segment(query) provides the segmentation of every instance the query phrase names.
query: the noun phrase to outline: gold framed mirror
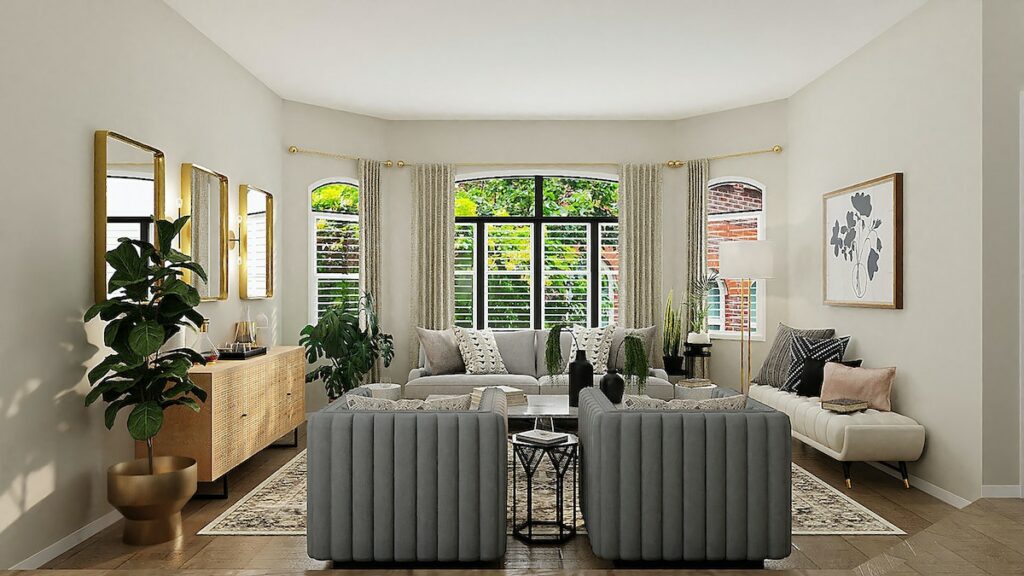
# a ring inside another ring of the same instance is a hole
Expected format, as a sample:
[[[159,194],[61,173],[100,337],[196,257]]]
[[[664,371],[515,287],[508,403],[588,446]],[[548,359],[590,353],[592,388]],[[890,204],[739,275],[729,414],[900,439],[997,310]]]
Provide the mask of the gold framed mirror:
[[[207,282],[188,270],[184,271],[183,280],[197,289],[202,301],[226,300],[228,296],[228,262],[229,240],[228,235],[229,185],[227,176],[190,162],[181,165],[181,191],[179,216],[191,215],[180,236],[180,250],[202,266],[207,274]]]
[[[239,275],[240,295],[241,299],[267,299],[273,297],[274,271],[274,262],[273,195],[266,191],[243,183],[239,188],[239,200],[240,232],[239,236],[240,256]]]
[[[160,150],[112,131],[100,130],[94,134],[94,297],[97,303],[108,298],[108,280],[113,271],[105,262],[105,252],[117,246],[118,238],[125,237],[156,243],[154,220],[164,217],[165,157]]]

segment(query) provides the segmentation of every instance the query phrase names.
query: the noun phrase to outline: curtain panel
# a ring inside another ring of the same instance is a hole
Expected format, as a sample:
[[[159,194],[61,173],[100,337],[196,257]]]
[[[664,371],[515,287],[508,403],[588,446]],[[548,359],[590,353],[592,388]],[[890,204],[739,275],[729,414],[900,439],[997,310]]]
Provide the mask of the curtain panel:
[[[707,233],[708,211],[707,201],[709,164],[709,159],[687,161],[688,181],[687,204],[687,239],[686,280],[687,299],[693,292],[695,285],[707,277]],[[692,318],[691,309],[686,307],[686,324],[683,329],[688,332]]]
[[[454,314],[454,195],[453,166],[449,164],[429,164],[414,167],[414,203],[413,316],[410,353],[415,363],[419,346],[415,328],[446,329],[452,325]]]
[[[358,206],[358,213],[360,233],[359,252],[360,267],[363,290],[372,294],[375,304],[375,310],[379,316],[382,308],[381,279],[381,205],[380,175],[381,162],[361,159],[358,166],[360,183]],[[379,381],[381,372],[381,362],[379,358],[370,372],[370,381],[374,382]]]
[[[625,164],[620,167],[620,179],[618,204],[619,212],[620,275],[619,279],[620,301],[620,323],[628,328],[656,325],[660,319],[660,304],[662,296],[662,181],[661,166],[657,164]]]

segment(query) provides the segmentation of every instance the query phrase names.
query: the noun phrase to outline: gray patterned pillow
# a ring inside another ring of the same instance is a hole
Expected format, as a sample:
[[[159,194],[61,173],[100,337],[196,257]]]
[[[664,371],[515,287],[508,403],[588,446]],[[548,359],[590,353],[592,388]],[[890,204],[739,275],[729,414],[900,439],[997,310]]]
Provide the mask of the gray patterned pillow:
[[[457,326],[453,328],[466,369],[466,374],[508,374],[507,370],[504,364],[492,332],[488,330],[472,330]]]
[[[694,399],[676,399],[668,401],[642,396],[625,395],[623,399],[623,408],[631,410],[643,410],[647,409],[662,410],[685,410],[708,411],[743,410],[746,406],[747,397],[743,395],[737,395],[725,397],[698,400]]]
[[[346,395],[348,410],[359,411],[466,411],[470,409],[471,403],[471,394],[428,400],[404,399],[395,401],[388,399],[367,397],[355,395]]]
[[[615,329],[614,324],[609,326],[592,328],[588,327],[572,326],[571,331],[575,338],[572,342],[568,362],[575,360],[577,349],[577,340],[579,343],[579,347],[586,351],[587,359],[593,366],[595,374],[607,372],[608,363],[612,340]],[[564,372],[568,372],[569,367],[567,362]]]
[[[791,346],[794,335],[798,335],[814,340],[819,340],[833,338],[835,334],[835,329],[817,329],[809,330],[795,329],[780,322],[776,336],[757,376],[753,381],[758,384],[781,388],[786,382],[791,362]]]

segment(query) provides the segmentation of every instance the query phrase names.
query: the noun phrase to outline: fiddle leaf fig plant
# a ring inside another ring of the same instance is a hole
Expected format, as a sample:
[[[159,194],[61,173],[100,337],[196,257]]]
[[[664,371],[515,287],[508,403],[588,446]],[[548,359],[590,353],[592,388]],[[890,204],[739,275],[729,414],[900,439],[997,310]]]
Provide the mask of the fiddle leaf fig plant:
[[[389,366],[394,357],[394,342],[391,334],[384,333],[381,329],[372,294],[366,291],[359,300],[358,309],[350,309],[340,306],[330,307],[315,325],[308,325],[301,330],[299,344],[305,348],[307,361],[311,364],[317,364],[323,357],[328,363],[317,366],[306,374],[306,382],[322,381],[329,399],[333,401],[347,391],[361,385],[364,375],[370,372],[378,359],[382,359],[385,366]],[[365,320],[361,324],[360,315]]]
[[[104,332],[104,344],[114,351],[88,372],[88,379],[92,387],[84,400],[87,407],[102,398],[107,404],[104,416],[105,426],[111,430],[119,411],[131,407],[126,426],[133,439],[146,442],[149,471],[153,474],[153,439],[162,427],[165,409],[178,405],[197,411],[208,394],[193,383],[187,371],[194,365],[207,363],[202,356],[189,348],[179,348],[162,351],[170,340],[184,328],[200,327],[205,318],[194,309],[201,302],[198,291],[180,278],[186,269],[206,281],[205,270],[187,256],[172,247],[174,239],[188,220],[188,215],[173,222],[161,220],[155,224],[157,244],[126,238],[118,238],[118,246],[107,252],[104,259],[114,269],[108,284],[108,299],[89,308],[83,318],[87,322],[97,317],[107,322]]]

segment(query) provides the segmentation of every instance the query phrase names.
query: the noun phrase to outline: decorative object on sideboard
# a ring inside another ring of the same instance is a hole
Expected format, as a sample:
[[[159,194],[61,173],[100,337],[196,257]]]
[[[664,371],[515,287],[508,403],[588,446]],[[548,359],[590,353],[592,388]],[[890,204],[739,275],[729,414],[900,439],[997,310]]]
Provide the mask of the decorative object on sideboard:
[[[670,290],[666,301],[664,317],[663,334],[663,361],[666,372],[671,375],[683,374],[683,364],[684,358],[679,354],[680,348],[683,320],[683,306],[674,307],[674,291]]]
[[[209,319],[204,318],[199,328],[195,332],[195,336],[191,348],[205,359],[207,363],[211,363],[215,362],[219,359],[220,355],[218,348],[214,345],[208,334],[209,326]]]
[[[902,173],[894,173],[825,194],[823,200],[824,239],[823,250],[823,300],[826,305],[898,309],[903,308],[902,263]]]
[[[358,309],[349,309],[339,306],[329,308],[315,325],[308,325],[301,330],[299,342],[305,349],[308,362],[315,365],[321,358],[329,360],[327,364],[317,366],[306,375],[306,382],[322,381],[329,400],[333,401],[347,391],[359,386],[378,360],[382,360],[386,368],[394,358],[394,341],[392,335],[382,331],[376,309],[373,295],[365,291],[359,300]],[[361,327],[360,316],[364,318],[365,328]]]
[[[104,415],[105,425],[111,429],[121,409],[132,408],[126,422],[130,436],[146,445],[146,458],[116,464],[108,470],[108,501],[126,517],[123,539],[128,544],[154,544],[174,539],[182,534],[180,510],[197,489],[196,461],[191,458],[172,456],[153,457],[153,439],[163,426],[165,409],[181,405],[198,413],[208,394],[191,380],[188,370],[195,364],[206,364],[206,358],[189,348],[161,349],[183,328],[202,326],[205,319],[194,309],[200,302],[200,293],[180,278],[185,269],[205,280],[204,269],[171,246],[188,219],[187,215],[173,222],[160,220],[155,223],[157,244],[121,237],[116,248],[106,252],[105,260],[113,269],[106,291],[108,298],[89,308],[84,317],[86,323],[97,316],[107,322],[104,332],[104,344],[114,351],[87,373],[92,388],[84,400],[87,406],[102,398],[108,405]]]
[[[718,285],[718,272],[713,272],[707,276],[695,282],[687,299],[686,305],[690,312],[690,324],[686,342],[692,344],[710,344],[710,338],[707,321],[710,309],[708,298],[711,289]]]
[[[740,240],[721,243],[719,247],[720,266],[719,271],[722,278],[741,279],[740,299],[744,304],[741,314],[740,341],[740,391],[745,394],[753,377],[751,362],[751,336],[752,328],[751,287],[754,280],[766,280],[774,277],[774,258],[775,248],[773,242],[764,240]],[[759,302],[758,308],[763,310],[763,305]],[[763,289],[757,292],[763,295]]]
[[[218,349],[219,358],[223,360],[243,360],[267,354],[268,349],[264,346],[256,346],[248,344],[230,343],[224,347]]]

